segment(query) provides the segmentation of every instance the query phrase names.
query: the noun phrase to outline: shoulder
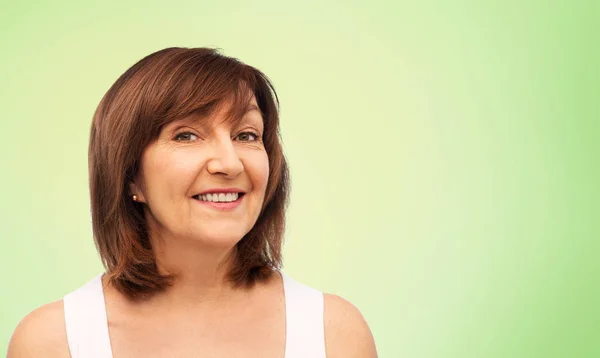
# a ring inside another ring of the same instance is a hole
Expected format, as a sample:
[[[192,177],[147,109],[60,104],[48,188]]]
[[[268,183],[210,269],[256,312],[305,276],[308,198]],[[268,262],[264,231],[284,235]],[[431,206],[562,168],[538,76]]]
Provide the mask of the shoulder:
[[[47,304],[36,309],[23,318],[17,326],[11,338],[8,349],[7,358],[14,358],[55,357],[70,357],[68,346],[64,317],[63,301],[61,300]]]
[[[359,310],[351,303],[343,298],[336,295],[328,294],[324,294],[324,310],[325,340],[327,353],[327,357],[337,358],[338,357],[350,358],[354,357],[369,358],[376,358],[377,354],[373,336],[367,323]]]

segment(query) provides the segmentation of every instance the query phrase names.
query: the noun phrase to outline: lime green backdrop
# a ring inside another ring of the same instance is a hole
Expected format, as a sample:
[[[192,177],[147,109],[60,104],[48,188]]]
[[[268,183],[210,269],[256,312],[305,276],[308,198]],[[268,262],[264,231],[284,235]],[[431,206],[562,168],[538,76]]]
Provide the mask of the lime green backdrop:
[[[501,1],[265,1],[106,1],[94,2],[70,1],[4,2],[0,11],[0,144],[1,155],[0,210],[0,351],[4,351],[17,321],[38,305],[57,300],[102,270],[91,236],[87,182],[87,142],[92,113],[104,93],[122,72],[145,55],[169,46],[212,46],[263,70],[273,81],[280,96],[285,149],[292,169],[293,192],[285,250],[285,270],[299,281],[349,299],[362,311],[373,331],[381,357],[600,357],[599,218],[599,70],[598,7],[591,2]]]

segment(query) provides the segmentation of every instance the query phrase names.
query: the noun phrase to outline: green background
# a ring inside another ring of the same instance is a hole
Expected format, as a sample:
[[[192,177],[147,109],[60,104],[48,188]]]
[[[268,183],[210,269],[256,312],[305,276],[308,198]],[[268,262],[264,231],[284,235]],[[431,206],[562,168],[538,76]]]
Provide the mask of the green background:
[[[3,2],[0,9],[0,240],[0,351],[4,351],[17,321],[37,306],[60,298],[100,272],[101,266],[91,238],[87,176],[87,144],[92,114],[104,93],[123,71],[145,55],[168,46],[213,46],[264,71],[273,81],[280,96],[285,149],[291,166],[293,190],[285,250],[285,269],[294,279],[349,299],[362,311],[374,334],[380,357],[600,357],[599,178],[599,12],[594,2],[500,1],[281,1],[106,1],[92,2],[71,1]]]

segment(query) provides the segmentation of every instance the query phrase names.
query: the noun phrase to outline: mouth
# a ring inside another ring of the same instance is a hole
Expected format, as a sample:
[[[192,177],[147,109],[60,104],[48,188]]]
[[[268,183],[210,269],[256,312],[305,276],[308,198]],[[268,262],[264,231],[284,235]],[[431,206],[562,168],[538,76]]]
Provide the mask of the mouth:
[[[198,194],[192,197],[196,200],[202,202],[218,204],[221,203],[235,203],[241,201],[243,197],[246,193],[242,192],[229,192],[227,193],[218,193]]]

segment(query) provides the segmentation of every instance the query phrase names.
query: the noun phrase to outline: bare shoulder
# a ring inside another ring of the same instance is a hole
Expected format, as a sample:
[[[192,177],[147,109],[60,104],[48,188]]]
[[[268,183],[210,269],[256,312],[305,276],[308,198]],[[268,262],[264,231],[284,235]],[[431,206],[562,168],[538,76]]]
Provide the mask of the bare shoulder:
[[[36,309],[23,318],[17,326],[12,336],[8,347],[7,358],[18,358],[53,357],[61,358],[70,356],[68,347],[64,317],[64,310],[62,300],[47,304]]]
[[[376,358],[377,354],[374,339],[369,327],[363,316],[356,306],[343,298],[336,295],[328,294],[324,294],[324,312],[325,334],[326,349],[327,357],[336,358]]]

